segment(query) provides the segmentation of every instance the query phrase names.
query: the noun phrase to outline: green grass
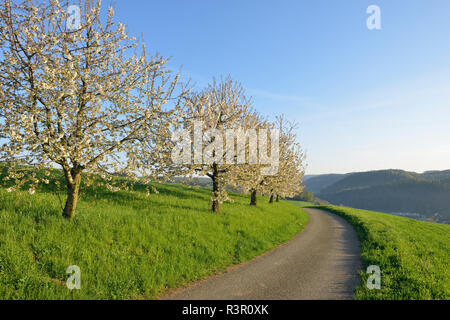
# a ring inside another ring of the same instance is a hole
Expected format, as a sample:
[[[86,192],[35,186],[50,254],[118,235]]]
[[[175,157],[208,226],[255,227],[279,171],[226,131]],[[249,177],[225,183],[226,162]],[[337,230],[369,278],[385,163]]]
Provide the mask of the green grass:
[[[303,201],[291,200],[289,200],[287,201],[293,204],[302,208],[314,206],[314,203]]]
[[[362,280],[356,291],[356,299],[446,299],[450,299],[450,226],[446,225],[419,221],[387,214],[349,208],[332,206],[320,207],[343,217],[355,227],[361,242],[361,254],[363,265]],[[378,265],[381,270],[381,290],[369,290],[366,285],[368,275],[364,272],[369,265]]]
[[[51,192],[53,187],[42,188],[41,192],[31,195],[24,191],[8,193],[0,186],[0,299],[152,299],[169,289],[187,284],[212,274],[224,271],[227,267],[250,259],[288,240],[303,229],[309,220],[304,211],[286,202],[269,204],[266,198],[260,198],[258,207],[250,207],[248,196],[233,194],[234,203],[224,203],[220,215],[209,212],[210,190],[194,189],[178,185],[165,185],[156,185],[160,193],[146,197],[144,190],[112,193],[103,188],[87,188],[82,195],[77,214],[72,222],[61,218],[62,209],[57,196]],[[68,276],[65,272],[69,265],[78,265],[81,269],[81,290],[69,291],[65,284]]]

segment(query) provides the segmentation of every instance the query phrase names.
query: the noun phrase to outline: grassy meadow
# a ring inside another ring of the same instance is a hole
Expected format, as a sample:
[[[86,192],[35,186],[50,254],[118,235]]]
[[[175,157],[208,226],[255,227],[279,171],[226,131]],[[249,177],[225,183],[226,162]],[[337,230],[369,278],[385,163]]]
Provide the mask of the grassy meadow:
[[[450,225],[418,221],[411,219],[380,213],[350,208],[331,206],[323,206],[319,208],[325,209],[343,217],[355,227],[361,242],[361,254],[363,265],[361,285],[356,289],[356,299],[406,299],[411,300],[422,299],[450,299]],[[381,270],[381,290],[369,290],[366,285],[368,275],[364,272],[369,265],[378,265]]]
[[[52,190],[52,184],[31,196],[27,191],[7,192],[5,186],[0,187],[0,299],[153,299],[169,289],[181,286],[215,273],[223,272],[227,267],[250,259],[288,240],[303,229],[308,221],[308,217],[302,209],[285,202],[269,204],[267,199],[260,197],[258,207],[249,207],[249,196],[232,194],[233,203],[224,203],[220,215],[209,212],[210,191],[171,184],[154,184],[160,193],[148,196],[142,187],[132,191],[109,192],[105,187],[88,187],[82,192],[76,216],[71,222],[61,217],[62,210],[60,200]],[[81,290],[68,291],[65,283],[69,275],[65,273],[69,265],[78,265],[81,270]]]

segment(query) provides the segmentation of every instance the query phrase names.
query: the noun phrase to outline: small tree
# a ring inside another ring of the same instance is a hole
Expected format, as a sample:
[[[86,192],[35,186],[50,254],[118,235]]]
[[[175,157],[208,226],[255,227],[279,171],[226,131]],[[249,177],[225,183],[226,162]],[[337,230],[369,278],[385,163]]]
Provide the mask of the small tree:
[[[236,186],[240,187],[242,190],[250,193],[250,205],[257,205],[257,200],[256,195],[260,193],[270,197],[269,203],[273,203],[274,199],[278,202],[280,197],[285,197],[292,194],[296,194],[302,190],[301,181],[304,174],[304,156],[299,144],[296,140],[295,129],[297,125],[293,122],[286,121],[282,116],[276,118],[275,123],[269,123],[265,121],[259,121],[259,128],[268,129],[271,131],[275,130],[279,132],[277,162],[276,170],[271,174],[263,174],[263,170],[266,165],[262,164],[261,162],[257,165],[251,165],[237,166],[234,170],[233,174],[236,178]],[[272,151],[272,139],[270,139],[267,146],[258,145],[258,154],[264,154],[269,150],[262,150],[266,147]]]
[[[147,57],[144,44],[138,51],[139,41],[127,35],[124,24],[114,22],[114,7],[109,7],[107,18],[102,22],[100,16],[100,1],[79,1],[80,16],[69,22],[67,8],[55,0],[48,3],[28,0],[19,3],[3,0],[0,6],[0,40],[1,44],[0,63],[0,136],[7,139],[0,152],[0,159],[11,164],[9,177],[16,182],[16,189],[23,184],[24,175],[16,170],[16,164],[27,164],[42,168],[57,164],[62,168],[67,186],[67,199],[63,212],[63,217],[72,218],[75,214],[82,173],[117,173],[133,175],[144,174],[158,146],[159,135],[168,135],[174,110],[178,108],[180,100],[186,93],[185,89],[176,90],[179,76],[172,76],[165,66],[167,61],[160,56]],[[30,191],[34,192],[35,185],[41,180],[33,173]],[[171,111],[166,107],[170,102]]]
[[[257,194],[263,190],[264,183],[266,176],[263,171],[269,165],[261,163],[261,154],[269,152],[263,148],[268,146],[267,144],[263,146],[259,143],[255,144],[255,146],[250,146],[250,139],[247,140],[245,140],[246,146],[245,152],[248,152],[245,156],[249,157],[250,149],[252,147],[256,148],[256,154],[259,155],[259,161],[255,164],[250,163],[248,158],[245,164],[238,165],[232,168],[232,174],[234,177],[234,187],[238,188],[243,191],[250,194],[250,206],[257,206]],[[263,136],[260,134],[267,134],[274,126],[255,113],[249,116],[253,118],[253,127],[258,132],[258,136]],[[269,139],[269,145],[273,142]]]
[[[302,181],[305,171],[305,156],[300,145],[297,141],[297,137],[295,131],[297,127],[297,123],[287,120],[282,116],[277,117],[274,126],[280,131],[279,148],[279,169],[276,175],[264,177],[261,183],[263,189],[263,193],[270,197],[269,203],[273,203],[274,199],[278,202],[281,197],[291,197],[303,191]]]
[[[303,191],[294,197],[293,199],[296,200],[310,202],[314,202],[315,200],[314,193],[313,195],[312,191],[307,190],[303,190]]]
[[[220,204],[228,198],[225,188],[226,184],[231,186],[236,178],[233,174],[234,161],[238,155],[231,155],[234,149],[235,142],[230,143],[232,150],[224,142],[228,142],[225,132],[229,129],[245,130],[254,126],[254,119],[250,116],[253,112],[250,101],[246,98],[242,86],[231,79],[227,78],[218,82],[216,80],[201,92],[193,94],[186,100],[185,107],[184,129],[192,134],[193,142],[193,162],[187,166],[187,174],[205,176],[209,177],[212,182],[211,210],[216,213],[220,212]],[[189,158],[191,150],[189,142]]]

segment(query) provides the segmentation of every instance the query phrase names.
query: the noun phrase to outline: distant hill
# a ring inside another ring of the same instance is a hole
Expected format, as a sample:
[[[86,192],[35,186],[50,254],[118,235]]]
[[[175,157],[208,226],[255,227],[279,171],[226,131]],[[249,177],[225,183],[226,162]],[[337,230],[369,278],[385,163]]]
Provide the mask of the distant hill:
[[[422,176],[424,179],[436,181],[442,180],[446,180],[450,179],[450,170],[447,170],[443,171],[428,171],[423,173]]]
[[[330,185],[322,187],[320,191],[321,194],[327,194],[339,192],[346,190],[351,190],[376,186],[397,182],[402,180],[417,179],[417,174],[404,171],[400,170],[383,170],[381,171],[374,171],[355,173],[348,174],[340,179],[336,180],[336,182]]]
[[[330,174],[314,176],[305,181],[306,189],[312,191],[320,198],[336,205],[343,205],[356,208],[394,213],[417,213],[427,218],[432,218],[441,222],[450,222],[450,170],[442,171],[429,171],[422,174],[400,170],[381,170],[344,174]]]
[[[319,194],[321,190],[327,187],[344,178],[346,176],[343,174],[326,174],[322,175],[305,176],[304,181],[304,183],[306,187],[306,189],[311,191],[315,194]]]

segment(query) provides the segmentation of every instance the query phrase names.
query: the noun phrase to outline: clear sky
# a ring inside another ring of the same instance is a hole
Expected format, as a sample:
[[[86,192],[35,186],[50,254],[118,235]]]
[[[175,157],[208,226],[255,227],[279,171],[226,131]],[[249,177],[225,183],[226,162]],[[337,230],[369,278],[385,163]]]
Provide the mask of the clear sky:
[[[241,82],[253,99],[255,108],[269,118],[282,113],[300,123],[299,139],[307,153],[309,174],[348,172],[395,168],[416,171],[450,169],[450,0],[294,0],[290,1],[236,0],[116,0],[116,17],[127,25],[131,34],[138,36],[143,35],[148,48],[165,56],[173,56],[169,66],[175,69],[183,67],[183,79],[192,78],[200,87],[206,84],[215,76],[228,75]],[[366,9],[370,5],[378,5],[381,10],[381,30],[368,30]]]

